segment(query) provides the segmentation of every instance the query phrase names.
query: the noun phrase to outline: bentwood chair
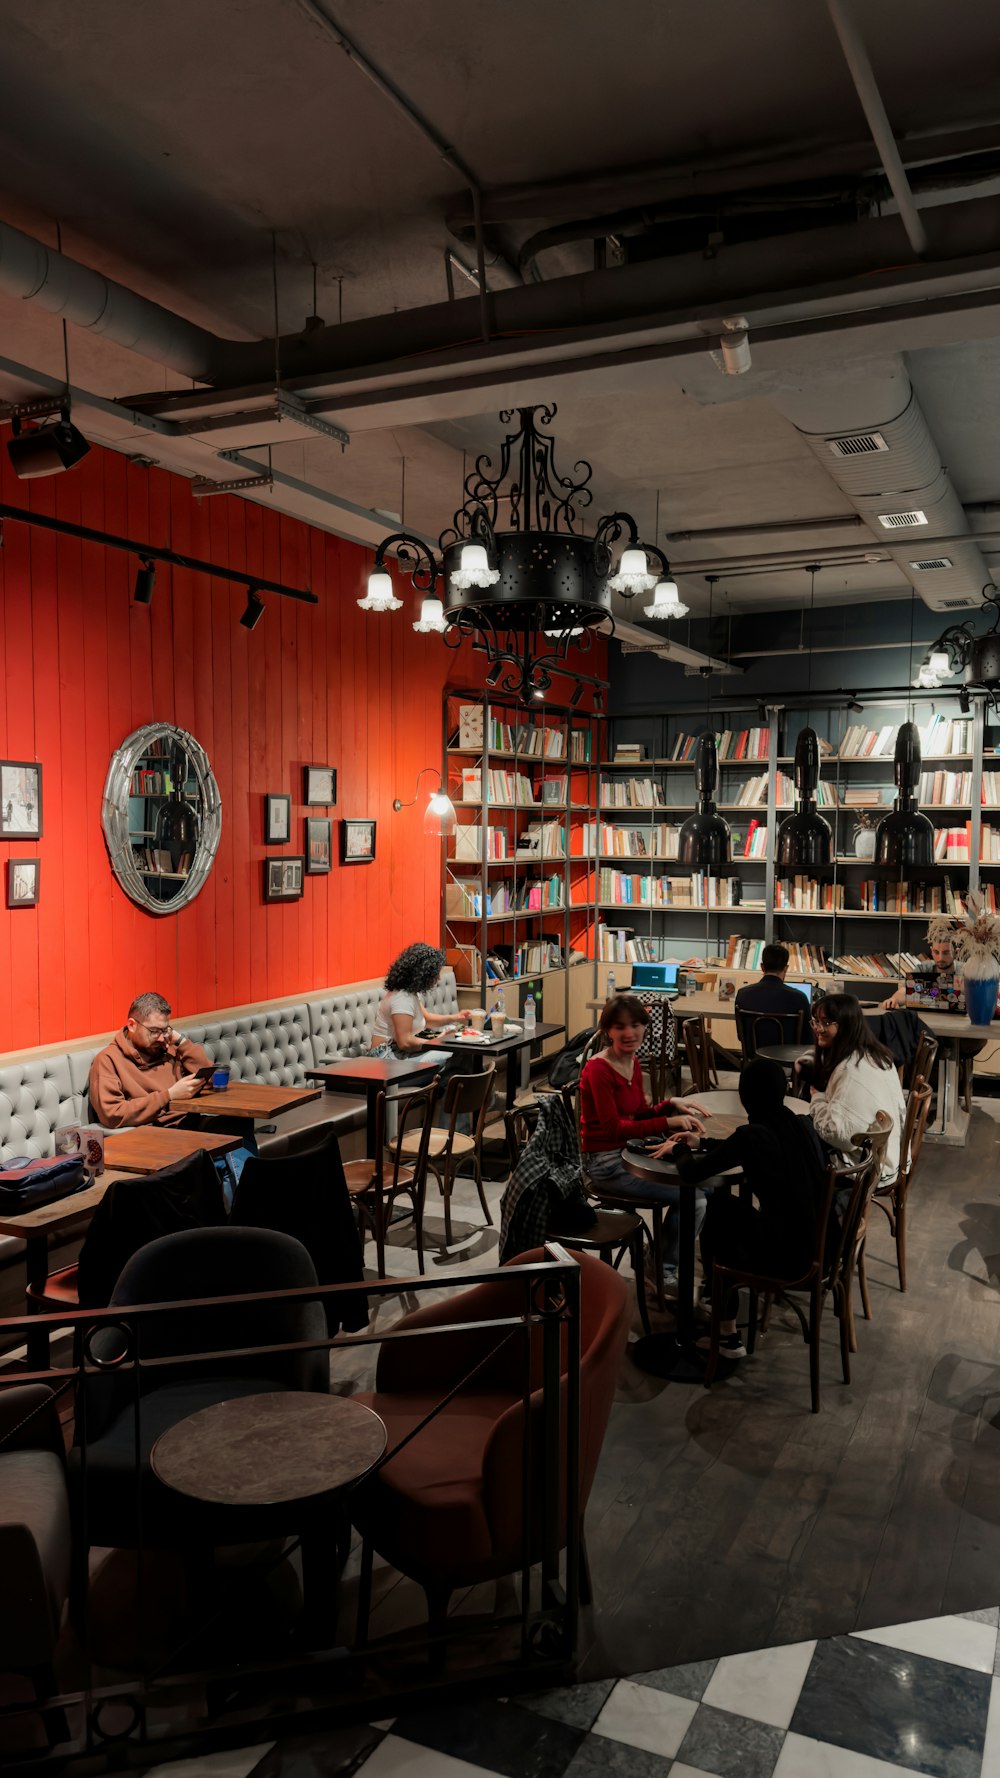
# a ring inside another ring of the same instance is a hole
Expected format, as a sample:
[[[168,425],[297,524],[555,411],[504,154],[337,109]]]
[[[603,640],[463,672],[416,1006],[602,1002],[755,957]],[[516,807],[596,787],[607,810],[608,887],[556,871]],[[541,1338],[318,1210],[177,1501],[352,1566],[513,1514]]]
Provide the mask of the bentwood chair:
[[[378,1277],[385,1278],[385,1241],[396,1199],[409,1198],[413,1210],[419,1271],[424,1273],[423,1222],[428,1154],[439,1085],[435,1079],[428,1086],[392,1099],[392,1103],[398,1110],[397,1132],[391,1149],[386,1149],[386,1094],[380,1091],[376,1100],[376,1155],[344,1163],[346,1186],[358,1213],[362,1244],[369,1229],[376,1243]],[[412,1165],[407,1162],[404,1146],[407,1136],[417,1130],[418,1142]]]
[[[920,1077],[929,1085],[932,1081],[932,1072],[936,1064],[939,1047],[938,1040],[926,1030],[922,1030],[910,1067],[908,1085],[912,1089]]]
[[[766,1332],[772,1299],[779,1298],[788,1303],[798,1319],[810,1354],[811,1405],[814,1413],[820,1410],[820,1329],[826,1300],[830,1296],[840,1321],[841,1361],[845,1385],[850,1383],[850,1353],[852,1349],[852,1286],[858,1234],[879,1177],[892,1121],[881,1111],[874,1126],[852,1138],[860,1158],[833,1162],[828,1169],[817,1222],[815,1253],[809,1266],[797,1279],[780,1278],[734,1264],[712,1263],[711,1345],[704,1378],[706,1388],[715,1380],[719,1357],[720,1324],[729,1295],[742,1286],[749,1290],[748,1356],[754,1353],[757,1331],[758,1299],[762,1294],[766,1301],[760,1332]],[[805,1308],[795,1299],[800,1293],[808,1296]]]
[[[426,1166],[436,1179],[443,1198],[446,1246],[452,1242],[451,1197],[455,1181],[464,1166],[470,1166],[487,1224],[493,1224],[485,1194],[482,1173],[482,1145],[494,1086],[495,1064],[490,1063],[479,1072],[467,1075],[454,1075],[446,1081],[443,1109],[449,1121],[446,1129],[431,1128],[426,1149]],[[398,1150],[408,1163],[417,1165],[425,1133],[422,1128],[402,1137]],[[460,1132],[456,1126],[463,1115],[471,1121],[471,1135]]]
[[[907,1290],[906,1253],[907,1201],[912,1179],[921,1151],[932,1098],[931,1088],[922,1077],[916,1076],[907,1096],[905,1118],[901,1135],[899,1167],[895,1178],[885,1184],[877,1183],[871,1202],[886,1215],[895,1243],[900,1292]],[[857,1269],[864,1319],[871,1320],[871,1309],[866,1269],[866,1242],[867,1224],[860,1229],[857,1256]]]
[[[790,1013],[756,1012],[736,1009],[734,1017],[741,1048],[743,1066],[756,1057],[762,1046],[804,1043],[804,1029],[807,1013],[805,1006],[800,1010]]]
[[[704,1017],[696,1017],[683,1020],[681,1032],[692,1080],[691,1091],[695,1093],[707,1092],[718,1088],[719,1084],[711,1040]]]

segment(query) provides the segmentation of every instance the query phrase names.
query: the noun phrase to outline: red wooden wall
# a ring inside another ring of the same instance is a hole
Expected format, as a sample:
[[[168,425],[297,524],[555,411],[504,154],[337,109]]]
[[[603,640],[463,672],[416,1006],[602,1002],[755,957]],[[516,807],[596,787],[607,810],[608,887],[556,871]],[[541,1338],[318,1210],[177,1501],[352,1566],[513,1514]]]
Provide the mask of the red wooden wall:
[[[357,609],[370,557],[360,548],[231,496],[196,502],[185,480],[95,448],[77,470],[32,484],[16,481],[0,448],[2,500],[312,589],[321,600],[316,608],[274,596],[253,633],[239,626],[245,590],[210,577],[161,566],[151,607],[136,607],[130,599],[137,561],[126,554],[7,522],[0,559],[0,758],[41,761],[44,831],[40,841],[0,841],[4,904],[9,856],[40,857],[40,904],[34,909],[0,909],[0,1051],[59,1041],[119,1025],[135,992],[155,987],[181,1016],[378,976],[403,944],[440,935],[441,842],[422,835],[423,795],[415,809],[394,815],[391,800],[412,797],[417,770],[441,763],[443,687],[481,683],[481,657],[412,631],[414,597],[407,581],[404,611],[379,617]],[[213,870],[198,899],[177,915],[150,916],[132,905],[113,877],[101,830],[101,796],[110,754],[130,731],[151,720],[170,720],[190,730],[208,751],[223,798],[222,840]],[[292,794],[292,852],[304,852],[302,769],[308,763],[333,764],[338,772],[333,875],[307,878],[302,902],[263,903],[263,794]],[[337,818],[375,818],[378,856],[374,866],[339,866]]]

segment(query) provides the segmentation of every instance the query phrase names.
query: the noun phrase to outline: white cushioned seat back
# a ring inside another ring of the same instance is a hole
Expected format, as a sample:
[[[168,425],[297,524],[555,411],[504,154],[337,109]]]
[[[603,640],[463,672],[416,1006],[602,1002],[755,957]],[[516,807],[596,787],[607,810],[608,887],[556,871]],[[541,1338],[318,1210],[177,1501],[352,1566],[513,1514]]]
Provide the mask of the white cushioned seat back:
[[[376,1014],[384,989],[375,988],[309,1002],[310,1023],[317,1065],[321,1065],[325,1058],[357,1056],[369,1048]]]
[[[86,1121],[85,1102],[80,1094],[73,1091],[68,1055],[60,1054],[41,1060],[29,1061],[0,1068],[0,1165],[17,1156],[42,1158],[54,1154],[54,1130],[61,1125]]]
[[[95,1056],[101,1051],[97,1048],[69,1052],[68,1059],[72,1092],[80,1096],[84,1121],[95,1121],[90,1114],[91,1110],[89,1102],[89,1078],[91,1065]]]
[[[308,1009],[304,1003],[247,1015],[239,1019],[201,1026],[184,1026],[184,1035],[203,1046],[214,1063],[228,1065],[234,1078],[278,1086],[296,1086],[304,1083],[306,1070],[314,1066],[314,1050],[309,1028]]]

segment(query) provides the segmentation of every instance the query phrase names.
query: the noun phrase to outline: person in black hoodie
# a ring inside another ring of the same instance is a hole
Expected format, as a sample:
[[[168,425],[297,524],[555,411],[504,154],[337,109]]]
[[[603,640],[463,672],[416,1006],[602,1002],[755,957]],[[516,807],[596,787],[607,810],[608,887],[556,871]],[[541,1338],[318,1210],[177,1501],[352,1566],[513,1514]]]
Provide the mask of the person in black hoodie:
[[[827,1162],[811,1119],[788,1110],[785,1074],[780,1064],[760,1057],[747,1064],[740,1078],[739,1093],[749,1121],[723,1141],[706,1140],[697,1154],[689,1151],[693,1138],[682,1134],[668,1139],[658,1154],[674,1154],[681,1179],[692,1186],[738,1166],[760,1208],[720,1192],[710,1193],[700,1244],[707,1282],[715,1259],[794,1280],[807,1269],[815,1253],[816,1227]],[[736,1295],[734,1291],[720,1326],[720,1351],[733,1360],[747,1355],[735,1322]],[[709,1345],[707,1335],[698,1344]]]

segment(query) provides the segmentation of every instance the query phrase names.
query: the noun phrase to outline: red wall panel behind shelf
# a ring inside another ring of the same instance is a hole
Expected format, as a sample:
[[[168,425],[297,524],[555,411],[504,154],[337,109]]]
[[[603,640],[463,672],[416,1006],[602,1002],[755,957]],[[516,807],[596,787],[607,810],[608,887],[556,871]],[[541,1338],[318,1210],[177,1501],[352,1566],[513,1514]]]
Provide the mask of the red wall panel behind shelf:
[[[130,601],[137,562],[126,554],[8,522],[0,557],[0,756],[41,762],[45,832],[39,841],[0,841],[0,1051],[58,1041],[117,1026],[135,992],[152,986],[167,995],[179,1016],[260,1000],[293,997],[332,984],[377,976],[404,943],[440,934],[441,843],[422,835],[423,795],[414,808],[394,815],[391,800],[412,798],[418,769],[441,762],[442,689],[482,683],[482,657],[412,632],[414,595],[404,582],[405,610],[379,617],[358,610],[370,553],[259,506],[221,495],[198,504],[185,480],[95,448],[77,470],[33,485],[16,481],[0,449],[2,500],[305,587],[319,594],[318,607],[270,596],[264,618],[252,633],[239,625],[245,590],[210,577],[161,566],[150,608]],[[206,886],[189,908],[154,918],[132,905],[112,876],[101,827],[101,795],[110,754],[132,729],[156,719],[190,728],[209,753],[223,798],[222,844]],[[339,772],[332,876],[306,877],[304,899],[290,904],[263,903],[263,858],[276,852],[304,852],[303,766],[330,763]],[[336,821],[346,816],[377,820],[377,860],[372,866],[340,866]],[[6,908],[6,861],[11,856],[40,856],[40,903],[33,909]],[[263,798],[266,792],[292,794],[292,845],[274,850],[263,845]]]

